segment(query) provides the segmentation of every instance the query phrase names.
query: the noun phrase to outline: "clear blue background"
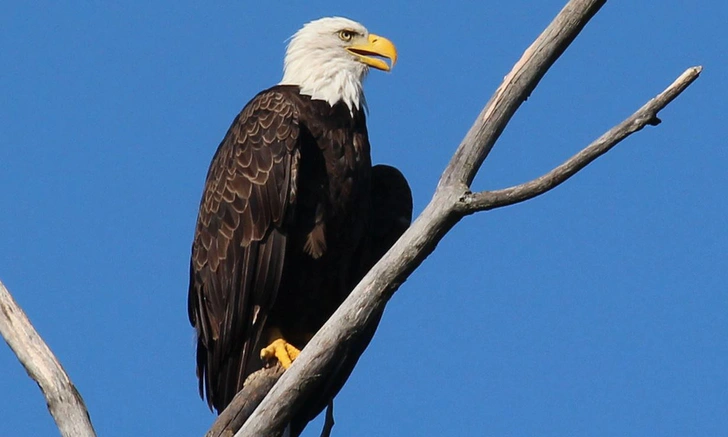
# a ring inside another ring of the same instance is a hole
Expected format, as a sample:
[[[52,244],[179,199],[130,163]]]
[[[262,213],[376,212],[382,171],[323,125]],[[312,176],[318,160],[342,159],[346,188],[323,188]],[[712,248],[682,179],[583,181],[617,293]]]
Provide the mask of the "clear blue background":
[[[569,436],[728,436],[728,273],[727,188],[728,5],[718,0],[609,2],[556,64],[510,124],[474,183],[474,189],[496,189],[523,182],[550,170],[638,108],[693,64],[706,66],[700,79],[660,115],[664,123],[636,134],[558,189],[527,203],[470,217],[459,224],[393,297],[375,339],[338,399],[336,436]],[[397,43],[401,60],[391,74],[372,71],[366,85],[374,160],[400,166],[413,186],[417,213],[429,200],[439,176],[473,119],[520,55],[563,6],[565,0],[505,2],[231,2],[209,4],[193,1],[147,3],[95,2],[3,2],[0,11],[0,276],[69,372],[86,401],[99,436],[202,436],[214,418],[197,395],[192,334],[186,311],[189,250],[207,163],[234,116],[254,94],[280,80],[285,40],[306,21],[328,15],[347,15]],[[7,347],[0,347],[0,437],[57,435],[40,393]],[[318,436],[318,423],[306,435]]]

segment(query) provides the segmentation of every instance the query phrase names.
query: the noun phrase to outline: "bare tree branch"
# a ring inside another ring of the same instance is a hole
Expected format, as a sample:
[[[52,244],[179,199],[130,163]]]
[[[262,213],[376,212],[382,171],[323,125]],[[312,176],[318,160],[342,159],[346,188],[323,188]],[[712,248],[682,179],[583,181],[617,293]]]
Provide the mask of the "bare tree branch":
[[[607,152],[624,139],[648,125],[657,125],[661,122],[657,114],[699,77],[702,67],[696,66],[688,69],[680,76],[665,90],[647,103],[631,116],[604,134],[581,151],[562,164],[541,177],[520,185],[499,190],[465,194],[458,205],[458,210],[465,214],[493,209],[518,203],[540,195],[558,186],[599,157]]]
[[[47,406],[63,437],[95,437],[95,432],[93,428],[85,405],[80,395],[57,359],[36,331],[23,311],[17,304],[3,284],[0,281],[0,332],[31,378],[37,382],[47,401]]]
[[[351,342],[361,333],[408,275],[432,252],[443,235],[462,218],[464,212],[458,209],[458,203],[469,191],[468,185],[514,112],[534,88],[540,79],[605,1],[571,0],[532,46],[526,52],[488,103],[463,141],[443,174],[434,197],[410,228],[364,278],[329,320],[308,344],[235,436],[273,436],[284,427],[315,387],[318,379],[330,369],[337,356],[347,351]]]
[[[204,437],[230,437],[234,435],[253,412],[280,377],[284,371],[283,367],[278,364],[275,366],[261,369],[251,374],[246,380],[243,388],[233,399],[215,421]]]
[[[606,0],[571,0],[565,6],[551,23],[525,52],[506,77],[484,108],[462,141],[440,180],[439,186],[470,185],[482,163],[489,153],[510,119],[523,102],[527,99],[547,71],[573,41],[588,22],[606,2]]]

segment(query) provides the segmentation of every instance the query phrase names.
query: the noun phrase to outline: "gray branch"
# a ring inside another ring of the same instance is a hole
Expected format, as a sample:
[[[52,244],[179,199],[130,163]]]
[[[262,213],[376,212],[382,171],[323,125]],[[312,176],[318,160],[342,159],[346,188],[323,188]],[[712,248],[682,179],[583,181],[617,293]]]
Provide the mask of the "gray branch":
[[[230,403],[218,417],[204,437],[231,437],[237,432],[274,385],[283,373],[284,369],[279,364],[272,367],[263,368],[253,373],[246,379],[243,389],[239,391]]]
[[[519,107],[530,95],[547,71],[573,41],[588,22],[606,2],[593,0],[572,0],[567,3],[557,16],[525,52],[509,73],[481,112],[461,143],[440,180],[440,186],[470,185],[480,167],[509,121]]]
[[[611,129],[578,153],[562,164],[541,177],[514,187],[492,191],[485,191],[477,193],[468,193],[459,201],[458,210],[464,214],[470,214],[475,212],[489,210],[522,202],[542,194],[554,188],[567,180],[576,173],[607,152],[624,139],[648,125],[656,126],[661,122],[657,114],[680,94],[693,82],[699,77],[702,67],[696,66],[688,69],[673,82],[668,88],[645,104],[636,112],[619,124]]]
[[[25,314],[12,297],[4,285],[0,281],[0,332],[7,343],[16,355],[30,377],[37,382],[46,399],[48,408],[56,423],[63,437],[95,437],[95,432],[91,424],[87,410],[83,400],[68,376],[57,359],[36,331]]]
[[[238,432],[235,437],[275,435],[282,430],[312,390],[319,375],[325,375],[339,356],[349,348],[349,344],[360,334],[405,279],[433,250],[442,237],[465,215],[475,211],[476,206],[466,206],[470,203],[482,207],[482,198],[485,194],[471,195],[469,185],[506,125],[520,105],[529,95],[549,68],[564,51],[605,1],[571,0],[535,42],[528,48],[487,104],[459,147],[444,173],[432,200],[410,228],[361,281],[348,298],[314,337]],[[567,178],[599,155],[576,161],[576,166],[557,169],[553,184],[559,183],[559,178]],[[664,107],[698,75],[699,68],[687,73],[696,76],[686,80],[662,99],[653,109]],[[637,131],[640,123],[648,124],[657,122],[655,113],[646,112],[647,118],[629,127]],[[534,196],[547,190],[548,186],[536,182],[535,187],[529,188]],[[506,198],[510,194],[498,193]]]

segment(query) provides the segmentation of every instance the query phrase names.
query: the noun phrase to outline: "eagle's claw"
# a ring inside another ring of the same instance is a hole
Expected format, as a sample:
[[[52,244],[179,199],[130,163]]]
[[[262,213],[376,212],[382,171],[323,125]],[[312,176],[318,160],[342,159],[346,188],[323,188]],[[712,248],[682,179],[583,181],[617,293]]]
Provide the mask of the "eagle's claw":
[[[300,350],[280,337],[265,348],[261,350],[260,356],[262,360],[267,361],[276,358],[281,364],[284,369],[288,369],[300,353]]]

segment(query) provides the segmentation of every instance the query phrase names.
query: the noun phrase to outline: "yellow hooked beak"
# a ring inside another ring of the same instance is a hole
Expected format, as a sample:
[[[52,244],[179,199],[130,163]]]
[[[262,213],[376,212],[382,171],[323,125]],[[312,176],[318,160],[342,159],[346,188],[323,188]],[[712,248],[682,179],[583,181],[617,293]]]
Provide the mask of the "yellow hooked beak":
[[[362,63],[374,68],[385,71],[390,71],[395,64],[397,59],[397,52],[393,43],[386,38],[374,34],[370,34],[366,43],[353,45],[347,48],[347,51],[357,56]],[[386,58],[391,61],[391,65],[381,59],[370,56],[371,55]]]

